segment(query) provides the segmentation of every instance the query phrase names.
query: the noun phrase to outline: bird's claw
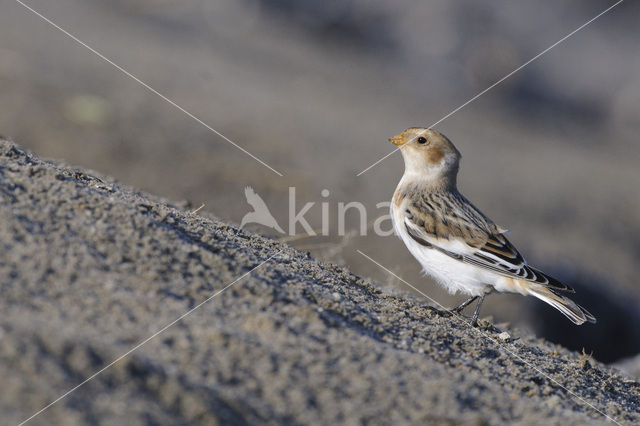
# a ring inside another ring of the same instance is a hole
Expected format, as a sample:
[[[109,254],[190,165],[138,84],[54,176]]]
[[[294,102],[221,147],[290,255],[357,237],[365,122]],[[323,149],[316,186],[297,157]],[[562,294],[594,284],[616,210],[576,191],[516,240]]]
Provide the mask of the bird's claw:
[[[446,317],[450,317],[452,314],[450,310],[443,309],[439,309],[433,306],[427,306],[424,308],[434,313],[439,316]]]

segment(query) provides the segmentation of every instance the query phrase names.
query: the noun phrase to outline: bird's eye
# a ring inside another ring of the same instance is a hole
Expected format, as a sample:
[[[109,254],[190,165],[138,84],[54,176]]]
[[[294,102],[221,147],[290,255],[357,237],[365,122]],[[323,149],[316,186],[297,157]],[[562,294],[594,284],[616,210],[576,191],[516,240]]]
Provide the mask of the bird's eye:
[[[419,144],[425,144],[427,141],[428,140],[424,137],[420,137],[416,139]]]

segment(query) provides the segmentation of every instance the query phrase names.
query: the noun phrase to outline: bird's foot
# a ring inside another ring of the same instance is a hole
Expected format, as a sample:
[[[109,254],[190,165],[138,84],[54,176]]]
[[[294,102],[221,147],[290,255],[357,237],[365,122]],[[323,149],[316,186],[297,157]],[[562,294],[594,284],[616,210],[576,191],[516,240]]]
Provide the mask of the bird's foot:
[[[445,317],[449,317],[452,315],[451,314],[450,310],[440,309],[437,308],[433,306],[425,306],[425,309],[434,313],[439,316]]]

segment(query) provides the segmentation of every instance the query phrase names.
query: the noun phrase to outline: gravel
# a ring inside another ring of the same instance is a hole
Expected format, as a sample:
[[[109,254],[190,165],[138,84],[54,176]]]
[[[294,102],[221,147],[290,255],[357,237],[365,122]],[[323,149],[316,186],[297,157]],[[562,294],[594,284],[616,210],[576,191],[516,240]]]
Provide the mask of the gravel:
[[[14,424],[25,420],[79,384],[84,384],[31,419],[29,424],[207,424],[226,423],[357,424],[425,423],[444,424],[607,424],[607,415],[623,424],[640,423],[640,384],[588,358],[515,330],[498,329],[485,321],[482,328],[472,328],[460,317],[448,317],[416,297],[387,290],[340,267],[318,261],[279,242],[246,232],[207,215],[138,191],[97,173],[39,159],[10,141],[0,140],[0,279],[2,290],[0,328],[0,407],[3,423]]]

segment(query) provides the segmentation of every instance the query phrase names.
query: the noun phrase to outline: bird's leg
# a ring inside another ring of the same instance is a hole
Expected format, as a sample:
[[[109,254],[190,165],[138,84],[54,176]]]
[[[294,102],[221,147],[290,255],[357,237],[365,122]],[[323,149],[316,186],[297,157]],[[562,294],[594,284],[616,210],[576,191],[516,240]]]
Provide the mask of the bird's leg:
[[[451,309],[450,308],[450,312],[455,313],[459,313],[465,308],[477,299],[480,296],[473,296],[468,299],[459,305]]]
[[[477,322],[481,307],[483,302],[486,295],[487,294],[483,294],[477,304],[473,315],[471,321],[471,325],[475,327],[476,326],[478,325]]]

